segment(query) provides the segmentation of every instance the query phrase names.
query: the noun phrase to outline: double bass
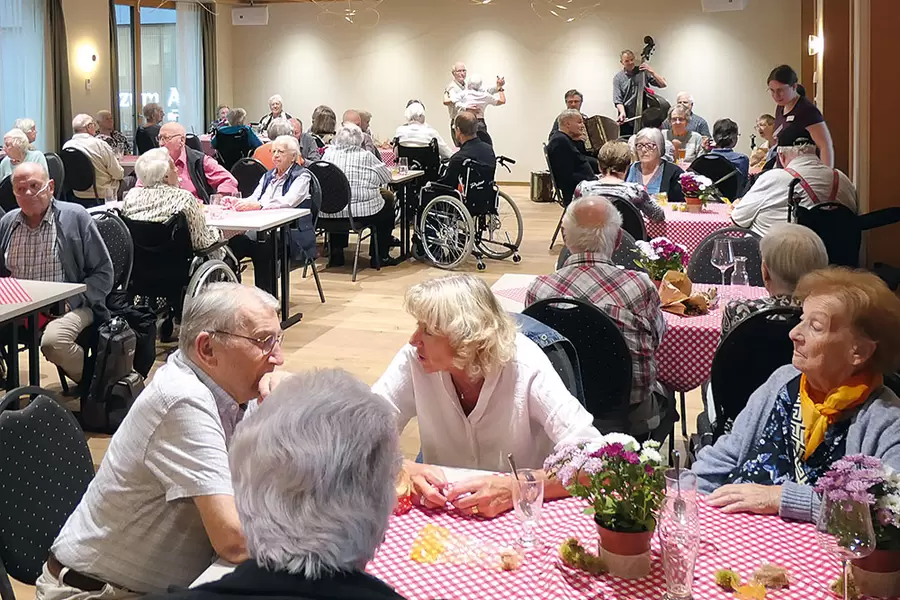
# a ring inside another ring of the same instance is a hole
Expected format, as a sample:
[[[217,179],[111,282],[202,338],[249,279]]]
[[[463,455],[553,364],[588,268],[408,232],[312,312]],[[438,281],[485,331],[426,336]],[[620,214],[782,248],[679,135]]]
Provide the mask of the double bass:
[[[635,132],[642,127],[642,116],[644,112],[649,109],[655,109],[661,112],[662,115],[668,115],[671,106],[667,100],[650,89],[647,83],[647,78],[646,71],[640,69],[640,64],[636,68],[635,80],[637,87],[637,94],[635,108],[635,115],[631,120],[635,120]],[[649,35],[644,37],[644,45],[641,55],[641,65],[649,63],[650,59],[656,48],[655,40]]]

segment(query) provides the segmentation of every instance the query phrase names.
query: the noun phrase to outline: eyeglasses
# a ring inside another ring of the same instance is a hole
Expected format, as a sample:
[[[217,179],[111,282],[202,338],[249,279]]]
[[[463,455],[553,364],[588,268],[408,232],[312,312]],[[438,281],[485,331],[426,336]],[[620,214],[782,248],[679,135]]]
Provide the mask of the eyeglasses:
[[[639,143],[634,146],[639,151],[647,151],[656,150],[657,148],[656,144],[648,143]]]
[[[284,337],[284,332],[282,331],[276,334],[272,334],[262,338],[257,338],[229,332],[217,330],[209,332],[210,333],[224,335],[245,339],[253,343],[262,350],[263,354],[270,355],[274,350],[276,345],[281,345]]]
[[[169,136],[162,137],[161,135],[158,139],[158,141],[161,145],[168,142],[179,138],[186,139],[186,135],[177,134]]]
[[[24,190],[20,189],[15,189],[15,196],[24,196],[28,195],[33,196],[37,196],[41,194],[46,190],[47,190],[52,180],[48,180],[43,186],[38,189],[35,189],[34,185]]]

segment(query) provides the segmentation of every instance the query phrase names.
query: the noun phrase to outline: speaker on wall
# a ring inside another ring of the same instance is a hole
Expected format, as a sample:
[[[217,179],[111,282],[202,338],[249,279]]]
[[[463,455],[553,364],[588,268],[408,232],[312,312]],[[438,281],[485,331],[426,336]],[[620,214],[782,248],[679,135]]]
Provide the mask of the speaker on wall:
[[[232,25],[268,25],[268,6],[251,6],[249,7],[234,7],[232,10]]]
[[[703,12],[711,12],[734,11],[742,10],[747,7],[749,0],[701,0]]]

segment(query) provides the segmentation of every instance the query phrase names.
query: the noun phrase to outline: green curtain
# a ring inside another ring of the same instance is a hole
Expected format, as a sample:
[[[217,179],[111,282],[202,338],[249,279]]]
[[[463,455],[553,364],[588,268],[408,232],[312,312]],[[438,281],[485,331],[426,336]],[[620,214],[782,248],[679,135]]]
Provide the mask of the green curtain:
[[[69,66],[65,20],[62,5],[62,0],[46,0],[47,16],[50,49],[49,64],[52,80],[49,101],[52,118],[55,126],[57,137],[57,144],[55,150],[61,149],[63,144],[72,137],[72,110],[71,93],[69,79]]]
[[[117,31],[116,9],[115,0],[109,0],[109,55],[110,99],[110,109],[114,122],[114,126],[116,130],[121,130],[121,117],[120,113],[119,88],[118,42]]]
[[[201,10],[201,33],[203,53],[204,114],[207,119],[213,118],[218,102],[217,77],[217,53],[216,30],[216,14],[215,9],[221,9],[219,4],[213,4],[213,10],[207,4],[200,4],[205,10]]]

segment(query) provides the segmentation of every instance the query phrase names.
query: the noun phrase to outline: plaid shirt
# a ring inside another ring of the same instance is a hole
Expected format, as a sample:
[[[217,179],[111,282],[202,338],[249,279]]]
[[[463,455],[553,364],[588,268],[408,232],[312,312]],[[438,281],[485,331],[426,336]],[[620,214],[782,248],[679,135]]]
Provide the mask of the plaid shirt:
[[[57,226],[52,209],[48,208],[44,217],[36,229],[29,228],[21,212],[16,217],[12,225],[12,231],[5,261],[12,277],[38,281],[65,282],[65,275],[59,253],[59,245],[57,239]]]
[[[525,302],[526,306],[539,300],[557,297],[575,298],[590,302],[598,307],[618,325],[632,354],[632,367],[631,410],[628,417],[631,425],[631,434],[639,435],[655,429],[659,424],[659,409],[651,392],[656,378],[655,353],[665,331],[666,324],[661,310],[658,292],[645,274],[621,268],[596,253],[579,253],[569,256],[562,268],[552,274],[539,276],[528,289]]]
[[[332,145],[327,148],[322,160],[332,163],[341,169],[348,179],[351,190],[352,213],[354,217],[362,217],[376,215],[384,206],[384,200],[380,192],[380,187],[391,181],[391,170],[370,152],[361,147],[349,146],[336,146]],[[345,218],[349,215],[346,208],[339,213],[324,215],[330,218]]]

